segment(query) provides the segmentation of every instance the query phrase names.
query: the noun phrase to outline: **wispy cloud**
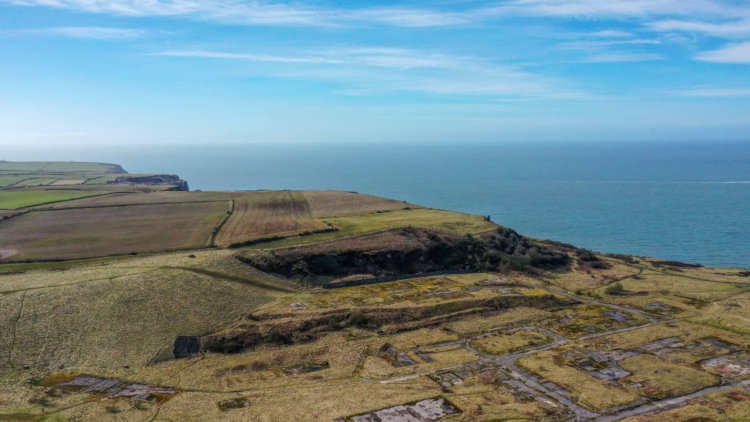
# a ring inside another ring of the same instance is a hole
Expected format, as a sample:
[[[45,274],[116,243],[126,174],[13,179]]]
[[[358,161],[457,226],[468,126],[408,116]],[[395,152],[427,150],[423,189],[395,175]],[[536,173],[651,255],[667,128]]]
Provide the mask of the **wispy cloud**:
[[[14,30],[2,31],[2,34],[14,36],[47,36],[64,37],[80,39],[103,40],[117,40],[138,38],[146,35],[148,31],[141,29],[86,26],[67,26],[65,27],[56,27],[29,29]]]
[[[588,40],[567,42],[560,45],[567,48],[586,50],[606,48],[616,46],[656,45],[661,43],[661,41],[652,39],[617,39],[615,40]]]
[[[334,82],[345,86],[342,91],[361,95],[400,92],[414,92],[430,94],[450,94],[455,95],[559,98],[582,98],[588,96],[579,90],[568,88],[562,81],[525,71],[517,66],[495,64],[470,56],[453,55],[409,49],[366,47],[362,48],[344,47],[275,55],[253,52],[235,52],[200,50],[174,50],[159,52],[152,55],[168,57],[224,60],[285,65],[268,68],[252,68],[250,72],[260,72],[263,76]],[[423,73],[424,68],[431,71],[427,74]]]
[[[750,87],[697,87],[677,92],[677,95],[693,97],[750,97]]]
[[[743,37],[750,36],[750,18],[745,19],[716,22],[710,22],[687,20],[660,20],[652,22],[647,25],[652,30],[664,32],[683,32],[700,33],[720,37]]]
[[[582,62],[593,63],[617,63],[634,62],[655,61],[665,59],[662,55],[654,53],[604,53],[600,54],[594,54],[589,56],[582,60]]]
[[[254,62],[277,63],[289,63],[330,64],[337,63],[337,61],[321,57],[307,56],[288,56],[261,54],[245,53],[236,53],[220,51],[198,50],[170,50],[161,52],[153,53],[156,56],[191,58],[213,59],[236,60]]]
[[[575,18],[581,17],[614,18],[640,18],[660,16],[679,16],[702,15],[729,16],[740,11],[747,13],[741,5],[734,5],[728,2],[705,0],[629,0],[625,1],[621,0],[517,0],[501,4],[495,9],[504,9],[508,12],[530,15]]]
[[[603,30],[592,32],[586,35],[597,38],[628,38],[633,36],[633,33],[631,32],[620,30],[613,30]]]
[[[696,59],[702,61],[718,63],[739,64],[750,64],[750,41],[728,45],[718,49],[701,53],[696,56]]]
[[[181,1],[159,0],[0,0],[2,2],[22,6],[36,6],[75,10],[83,12],[138,17],[150,16],[163,17],[184,17],[193,19],[227,24],[250,25],[325,26],[336,26],[367,23],[379,25],[388,25],[408,27],[428,27],[465,24],[479,17],[472,13],[443,11],[434,9],[398,7],[330,8],[300,3],[267,2],[259,1],[245,2],[233,0],[189,0]]]
[[[455,10],[446,10],[439,8],[392,6],[370,6],[326,7],[315,4],[309,5],[299,2],[279,2],[223,0],[147,0],[0,0],[2,2],[22,6],[38,6],[126,16],[188,17],[193,19],[231,24],[270,25],[331,26],[360,24],[386,25],[404,27],[432,27],[476,24],[492,19],[515,15],[563,18],[611,18],[708,17],[748,16],[747,7],[730,2],[717,0],[516,0],[490,2]]]
[[[465,64],[465,59],[434,53],[395,48],[339,48],[337,49],[323,49],[310,52],[282,55],[277,55],[250,53],[239,53],[220,51],[186,49],[182,50],[171,50],[153,53],[157,56],[193,58],[236,60],[252,62],[302,64],[355,65],[397,69],[438,68],[454,68]]]

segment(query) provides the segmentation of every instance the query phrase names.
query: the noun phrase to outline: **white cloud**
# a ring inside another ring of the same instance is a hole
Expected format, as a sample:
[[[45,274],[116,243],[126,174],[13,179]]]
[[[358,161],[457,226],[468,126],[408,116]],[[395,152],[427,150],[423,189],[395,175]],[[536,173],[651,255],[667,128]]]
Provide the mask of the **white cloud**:
[[[427,9],[400,7],[358,8],[328,8],[298,3],[274,3],[258,1],[214,0],[186,0],[180,1],[160,0],[1,0],[0,1],[20,6],[39,6],[75,10],[91,13],[96,13],[138,17],[148,16],[167,17],[183,17],[226,24],[255,25],[324,26],[334,26],[364,23],[410,27],[426,27],[464,24],[474,18],[469,14]]]
[[[677,93],[678,95],[694,97],[750,97],[750,87],[699,87],[681,91]]]
[[[619,30],[602,30],[594,32],[586,34],[592,37],[601,38],[628,38],[634,35],[630,32]]]
[[[590,41],[592,40],[568,42],[560,45],[567,48],[586,50],[600,49],[609,47],[626,46],[649,45],[656,45],[662,43],[658,40],[650,39],[628,39],[622,40],[619,39],[615,40],[602,40]]]
[[[649,23],[648,26],[652,30],[664,32],[684,32],[701,33],[713,36],[722,37],[741,37],[750,36],[750,18],[741,20],[725,21],[719,23],[711,22],[676,20],[661,20]]]
[[[604,53],[600,54],[594,54],[581,61],[591,63],[614,63],[637,62],[664,60],[664,57],[658,54],[650,53]]]
[[[434,53],[419,52],[412,50],[392,48],[340,48],[285,55],[277,55],[250,53],[238,53],[221,51],[199,50],[170,50],[152,54],[158,56],[192,58],[221,59],[253,62],[302,64],[357,65],[396,69],[437,68],[452,68],[464,64],[456,58]]]
[[[56,27],[32,29],[11,30],[1,32],[6,35],[19,36],[55,36],[81,39],[104,40],[130,39],[144,36],[149,32],[142,29],[103,27],[81,26],[69,26],[65,27]]]
[[[497,7],[523,14],[542,16],[567,17],[571,18],[580,17],[606,17],[610,18],[666,16],[707,15],[727,16],[742,10],[742,7],[733,6],[724,2],[708,0],[568,0],[516,0]]]
[[[235,53],[219,51],[197,50],[170,50],[152,54],[158,56],[172,57],[193,58],[219,59],[249,61],[254,62],[281,63],[333,64],[337,62],[333,60],[321,57],[305,56],[285,56],[247,53]]]
[[[702,61],[718,63],[737,64],[750,64],[750,41],[734,44],[732,44],[716,50],[708,51],[701,53],[696,56],[696,59]]]
[[[0,0],[2,2],[22,6],[40,6],[126,16],[141,16],[186,17],[198,20],[230,24],[268,25],[330,26],[367,24],[406,27],[431,27],[475,24],[499,17],[515,15],[564,18],[607,18],[611,19],[669,17],[685,16],[702,17],[710,16],[728,18],[750,15],[745,7],[718,0],[514,0],[492,3],[456,11],[448,11],[435,8],[393,6],[371,7],[327,7],[301,2],[280,2],[224,0]]]
[[[560,98],[584,98],[586,94],[567,87],[561,81],[525,71],[519,67],[495,64],[472,57],[442,54],[428,51],[390,48],[354,48],[346,47],[275,55],[199,50],[176,50],[160,52],[153,55],[171,57],[213,59],[284,65],[288,66],[254,67],[247,70],[267,77],[277,77],[304,80],[322,80],[348,86],[343,91],[360,95],[399,92],[414,92],[432,94],[457,94],[461,95]],[[421,69],[431,69],[428,76]]]

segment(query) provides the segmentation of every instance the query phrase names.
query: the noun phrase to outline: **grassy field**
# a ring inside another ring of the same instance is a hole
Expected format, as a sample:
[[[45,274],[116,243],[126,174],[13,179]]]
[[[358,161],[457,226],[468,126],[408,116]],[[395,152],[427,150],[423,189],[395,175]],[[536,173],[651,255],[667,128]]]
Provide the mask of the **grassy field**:
[[[399,201],[368,195],[350,192],[330,191],[304,191],[303,194],[309,204],[311,215],[316,218],[323,217],[332,217],[388,211],[398,210],[406,208],[419,208],[418,206]]]
[[[11,186],[28,178],[28,176],[14,175],[2,175],[0,172],[0,189]]]
[[[530,330],[520,330],[512,333],[502,334],[476,339],[471,342],[471,346],[487,354],[498,355],[504,355],[512,353],[525,348],[541,345],[552,341],[549,337],[539,332]]]
[[[120,173],[122,170],[119,165],[104,163],[68,162],[4,162],[0,161],[0,172],[5,173]]]
[[[92,191],[45,191],[24,190],[22,191],[4,191],[0,192],[0,209],[16,209],[57,202],[88,197],[102,194],[102,192]]]
[[[581,405],[592,410],[602,410],[612,407],[632,403],[638,399],[638,395],[622,388],[611,385],[605,381],[593,377],[575,368],[562,364],[555,357],[557,352],[551,351],[544,351],[528,357],[523,357],[518,361],[521,366],[562,387],[571,393],[572,397]]]
[[[231,270],[232,261],[224,251],[195,252],[196,258],[189,258],[185,253],[116,261],[65,270],[44,270],[0,277],[0,307],[4,310],[0,316],[0,367],[20,368],[26,366],[43,372],[65,368],[75,368],[79,371],[98,371],[120,376],[132,375],[143,368],[160,349],[168,345],[178,335],[198,335],[232,321],[242,314],[271,299],[279,293],[255,285],[251,276],[246,283]],[[211,276],[195,271],[207,266],[227,268]]]
[[[644,396],[654,399],[661,399],[684,395],[718,383],[719,379],[710,374],[687,366],[675,364],[664,360],[656,356],[644,354],[625,359],[619,363],[626,370],[632,373],[628,381],[641,384],[641,391]]]
[[[70,209],[65,210],[32,212],[0,223],[0,234],[4,248],[17,251],[14,260],[34,260],[67,259],[204,247],[208,246],[212,231],[224,217],[228,209],[228,204],[224,202],[209,202],[207,203],[151,205],[143,205],[124,207]]]
[[[307,232],[323,230],[329,228],[325,224],[312,218],[309,205],[304,197],[300,192],[286,191],[259,191],[245,194],[234,200],[234,211],[216,238],[217,245],[226,247],[250,241],[269,236],[287,236]]]
[[[145,192],[138,190],[120,186],[102,186],[98,189],[114,188],[116,191],[111,194],[104,196],[85,198],[72,202],[61,202],[38,208],[49,209],[47,208],[61,209],[65,208],[123,206],[157,204],[191,203],[208,202],[219,202],[223,201],[228,204],[231,199],[240,195],[239,193],[221,192],[190,192],[168,191]],[[90,186],[92,189],[96,186]]]
[[[253,245],[252,248],[268,249],[304,245],[344,238],[401,227],[416,227],[439,230],[459,234],[476,234],[495,229],[497,226],[480,216],[428,209],[411,209],[361,215],[322,219],[327,223],[332,225],[338,229],[337,231],[312,235],[303,237],[292,237],[285,239]]]
[[[30,187],[38,187],[50,185],[58,179],[51,177],[46,177],[44,178],[28,178],[23,180],[19,182],[14,185],[15,188]]]

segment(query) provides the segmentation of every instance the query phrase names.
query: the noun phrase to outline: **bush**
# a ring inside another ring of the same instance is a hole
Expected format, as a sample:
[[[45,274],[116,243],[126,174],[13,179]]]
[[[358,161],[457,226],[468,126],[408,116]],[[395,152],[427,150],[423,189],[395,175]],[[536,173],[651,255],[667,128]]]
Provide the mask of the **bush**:
[[[620,282],[616,282],[606,287],[605,292],[606,294],[615,296],[622,295],[626,292],[624,287]]]

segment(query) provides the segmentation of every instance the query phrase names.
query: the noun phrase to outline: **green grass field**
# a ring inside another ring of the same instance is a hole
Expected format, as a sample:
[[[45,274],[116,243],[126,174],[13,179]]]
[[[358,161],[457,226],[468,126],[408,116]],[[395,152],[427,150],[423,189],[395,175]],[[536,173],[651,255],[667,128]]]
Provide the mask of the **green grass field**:
[[[120,166],[114,164],[102,163],[74,162],[0,162],[0,172],[9,173],[79,173],[106,173],[121,172]]]
[[[31,190],[25,190],[21,191],[8,191],[0,192],[0,209],[16,209],[57,202],[89,197],[101,194],[101,192],[93,191],[81,191],[47,190],[43,191]]]
[[[11,186],[24,180],[29,178],[29,176],[19,175],[4,175],[0,174],[0,189]]]

